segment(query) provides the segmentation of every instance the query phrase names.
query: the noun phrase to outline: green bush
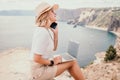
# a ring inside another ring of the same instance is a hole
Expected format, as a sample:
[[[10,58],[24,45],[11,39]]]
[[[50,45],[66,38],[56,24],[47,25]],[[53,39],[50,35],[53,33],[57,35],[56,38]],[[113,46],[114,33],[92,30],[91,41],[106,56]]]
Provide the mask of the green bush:
[[[110,61],[116,58],[117,54],[116,55],[116,50],[111,44],[106,52],[104,60],[106,61]]]

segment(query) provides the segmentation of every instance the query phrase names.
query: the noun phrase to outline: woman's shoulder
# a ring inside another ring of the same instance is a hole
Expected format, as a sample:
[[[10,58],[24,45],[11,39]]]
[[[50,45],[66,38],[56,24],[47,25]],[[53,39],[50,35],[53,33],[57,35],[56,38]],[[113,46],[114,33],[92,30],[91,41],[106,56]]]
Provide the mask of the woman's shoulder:
[[[34,34],[43,35],[48,35],[48,33],[46,29],[47,28],[41,27],[36,27],[34,33]]]

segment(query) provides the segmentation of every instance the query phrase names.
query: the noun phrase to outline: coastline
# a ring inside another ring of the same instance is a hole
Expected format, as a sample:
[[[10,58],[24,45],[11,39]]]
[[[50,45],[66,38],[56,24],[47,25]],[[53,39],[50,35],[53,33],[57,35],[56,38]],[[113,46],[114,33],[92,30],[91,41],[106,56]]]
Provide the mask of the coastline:
[[[100,30],[105,31],[107,31],[107,28],[104,28],[93,26],[86,25],[85,27],[88,28]],[[119,32],[111,31],[110,32],[114,34],[118,37],[120,37],[120,33]]]
[[[85,27],[87,28],[96,29],[98,30],[107,31],[107,28],[104,28],[93,26],[86,25]]]

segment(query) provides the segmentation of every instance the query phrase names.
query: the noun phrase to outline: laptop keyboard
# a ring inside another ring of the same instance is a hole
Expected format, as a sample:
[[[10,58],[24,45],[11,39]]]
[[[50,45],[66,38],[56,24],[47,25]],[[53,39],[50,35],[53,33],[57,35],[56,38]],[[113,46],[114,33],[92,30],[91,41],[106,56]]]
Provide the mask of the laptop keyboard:
[[[62,57],[63,58],[66,60],[70,60],[75,59],[73,57],[68,54],[63,54]]]

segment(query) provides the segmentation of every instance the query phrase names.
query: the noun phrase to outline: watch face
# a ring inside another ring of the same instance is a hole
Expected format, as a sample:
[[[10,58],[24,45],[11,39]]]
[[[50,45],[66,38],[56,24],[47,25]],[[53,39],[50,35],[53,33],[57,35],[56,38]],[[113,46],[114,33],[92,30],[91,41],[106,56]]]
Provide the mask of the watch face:
[[[54,65],[54,61],[52,60],[51,59],[50,64],[49,66],[53,66]]]

